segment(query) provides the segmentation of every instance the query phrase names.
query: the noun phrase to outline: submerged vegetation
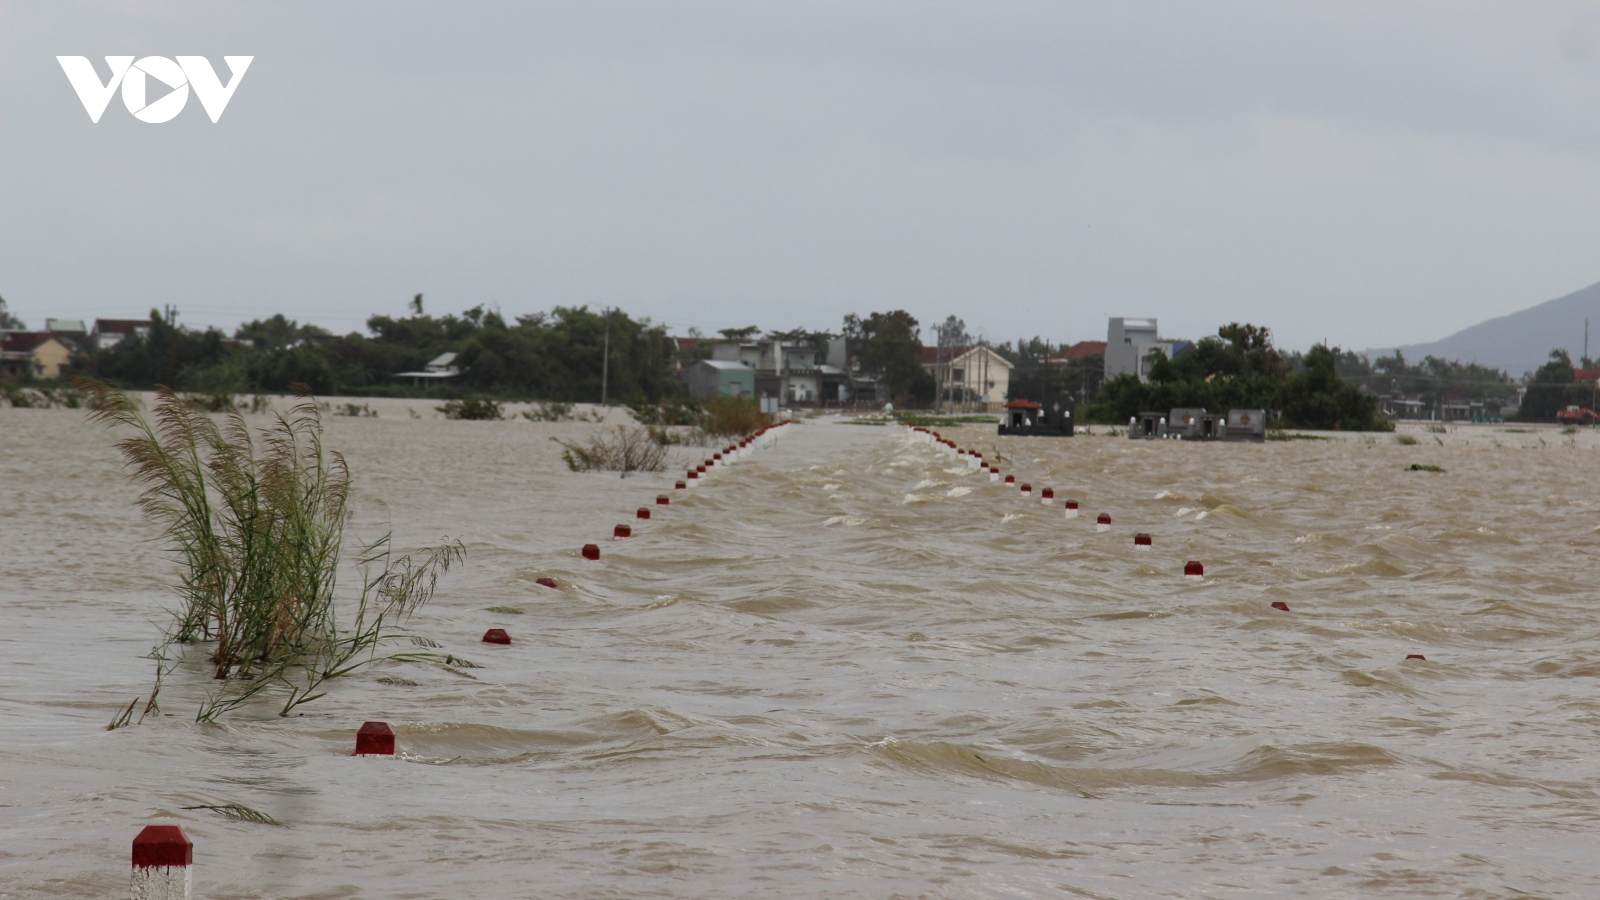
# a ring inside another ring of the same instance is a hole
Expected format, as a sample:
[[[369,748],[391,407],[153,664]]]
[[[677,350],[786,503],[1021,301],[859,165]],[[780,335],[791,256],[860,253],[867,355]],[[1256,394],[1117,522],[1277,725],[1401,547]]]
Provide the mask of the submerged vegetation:
[[[720,395],[708,400],[704,405],[702,414],[695,424],[699,430],[714,438],[726,438],[746,435],[759,429],[767,423],[766,416],[761,413],[757,402],[753,397]]]
[[[41,408],[45,409],[57,407],[76,409],[82,405],[81,397],[75,389],[66,385],[54,385],[46,383],[33,383],[26,386],[14,378],[0,379],[0,398],[14,408]]]
[[[213,812],[231,820],[278,826],[282,826],[281,822],[268,814],[239,803],[228,803],[226,804],[203,804],[183,806],[179,809],[188,810],[205,810]]]
[[[448,419],[463,420],[490,420],[496,421],[504,419],[503,404],[491,399],[479,397],[448,401],[435,409]]]
[[[184,569],[178,586],[182,602],[153,657],[158,661],[157,682],[145,712],[152,710],[164,676],[185,661],[178,647],[208,642],[211,677],[217,683],[201,706],[196,720],[209,721],[268,691],[283,698],[280,716],[323,695],[323,683],[377,659],[432,659],[417,653],[378,655],[378,651],[433,594],[439,576],[464,557],[459,541],[427,551],[418,559],[392,553],[387,536],[362,549],[357,563],[363,582],[351,618],[341,617],[335,585],[349,516],[350,476],[343,456],[324,447],[318,406],[305,391],[288,414],[275,414],[272,424],[255,436],[235,406],[217,420],[194,403],[165,388],[158,391],[152,423],[126,394],[94,380],[75,379],[96,421],[132,431],[116,443],[136,482],[147,486],[138,503],[146,517],[157,524]],[[111,725],[128,724],[133,705]]]
[[[666,447],[648,428],[617,426],[591,434],[587,443],[551,438],[563,447],[562,457],[571,471],[616,471],[625,474],[636,471],[654,472],[663,470],[666,460]]]

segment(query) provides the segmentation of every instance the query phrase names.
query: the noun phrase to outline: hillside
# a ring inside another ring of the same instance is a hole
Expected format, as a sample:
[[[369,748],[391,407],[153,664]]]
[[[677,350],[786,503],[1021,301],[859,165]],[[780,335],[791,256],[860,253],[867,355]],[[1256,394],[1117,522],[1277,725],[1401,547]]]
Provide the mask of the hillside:
[[[1584,349],[1584,319],[1590,320],[1590,353],[1600,355],[1600,282],[1565,296],[1510,314],[1482,322],[1434,342],[1400,347],[1407,360],[1414,363],[1429,355],[1504,369],[1515,377],[1537,368],[1554,348],[1566,348],[1576,364]],[[1368,351],[1374,356],[1391,351]]]

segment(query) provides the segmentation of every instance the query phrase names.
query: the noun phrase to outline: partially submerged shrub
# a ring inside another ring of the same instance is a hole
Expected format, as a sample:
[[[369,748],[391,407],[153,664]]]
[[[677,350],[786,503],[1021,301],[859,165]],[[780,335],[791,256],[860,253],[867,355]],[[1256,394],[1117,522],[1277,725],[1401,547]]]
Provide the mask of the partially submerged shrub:
[[[79,408],[83,398],[75,388],[63,385],[37,384],[27,388],[13,379],[2,379],[0,383],[0,396],[14,408],[46,408],[61,407],[74,409]]]
[[[1407,446],[1412,446],[1416,445],[1420,442],[1413,436],[1405,434],[1400,434],[1395,437],[1396,444]]]
[[[744,436],[759,429],[766,424],[766,417],[760,411],[757,401],[753,397],[720,395],[709,400],[705,405],[701,420],[697,423],[703,432],[716,437]]]
[[[676,396],[663,399],[656,403],[641,401],[630,403],[628,407],[635,420],[641,425],[650,426],[686,426],[699,424],[702,413],[702,405],[692,396]]]
[[[234,410],[237,406],[234,395],[230,391],[220,390],[215,391],[192,393],[185,395],[185,399],[207,412],[216,413],[222,413]]]
[[[466,420],[500,420],[504,418],[502,404],[489,398],[469,398],[449,401],[435,408],[449,419]]]
[[[626,473],[636,471],[660,472],[666,465],[666,449],[647,429],[623,426],[617,426],[594,433],[585,444],[552,438],[563,447],[562,457],[572,471],[616,471]]]
[[[342,455],[324,450],[318,405],[304,393],[287,416],[275,413],[273,424],[259,432],[260,447],[237,408],[231,408],[219,423],[195,404],[164,388],[159,389],[152,425],[125,393],[88,379],[76,379],[97,421],[133,430],[116,444],[136,481],[148,486],[138,502],[146,517],[160,525],[184,567],[179,587],[183,603],[157,652],[157,683],[149,705],[153,707],[163,674],[178,662],[167,655],[174,644],[215,641],[209,658],[215,687],[196,717],[207,722],[268,690],[286,695],[280,716],[321,695],[322,683],[378,658],[376,651],[414,611],[431,598],[438,577],[464,556],[459,541],[428,551],[419,561],[391,554],[387,536],[364,548],[358,562],[363,585],[351,619],[342,621],[334,595],[348,513],[350,477]],[[422,658],[415,654],[391,654],[383,658]]]
[[[347,402],[334,409],[333,414],[337,416],[348,417],[378,417],[377,411],[370,408],[368,404],[358,404],[351,402]]]
[[[572,418],[574,404],[556,401],[543,401],[534,403],[532,408],[521,413],[523,417],[531,421],[540,422],[556,422],[565,421]]]

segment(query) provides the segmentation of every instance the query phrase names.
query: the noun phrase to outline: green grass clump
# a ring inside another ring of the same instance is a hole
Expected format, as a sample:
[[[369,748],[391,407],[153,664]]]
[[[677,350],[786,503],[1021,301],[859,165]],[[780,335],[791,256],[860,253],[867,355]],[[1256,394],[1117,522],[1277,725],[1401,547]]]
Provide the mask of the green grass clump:
[[[1414,446],[1420,442],[1414,436],[1403,434],[1395,436],[1396,443],[1405,446]]]
[[[163,387],[158,393],[152,423],[125,393],[90,379],[77,379],[95,420],[133,432],[116,443],[135,481],[147,486],[138,502],[146,518],[158,524],[183,568],[178,587],[182,603],[156,652],[158,692],[163,674],[183,661],[168,654],[177,645],[210,642],[209,663],[214,687],[196,717],[206,722],[268,691],[285,695],[280,715],[322,695],[322,684],[378,658],[377,651],[433,593],[438,577],[463,558],[459,541],[429,551],[419,560],[392,554],[387,536],[363,548],[357,563],[363,582],[351,619],[340,617],[335,591],[349,510],[350,476],[342,455],[325,450],[318,406],[305,390],[288,415],[275,414],[271,425],[254,435],[236,406],[217,421],[196,404]],[[422,658],[415,654],[392,654],[383,658]]]

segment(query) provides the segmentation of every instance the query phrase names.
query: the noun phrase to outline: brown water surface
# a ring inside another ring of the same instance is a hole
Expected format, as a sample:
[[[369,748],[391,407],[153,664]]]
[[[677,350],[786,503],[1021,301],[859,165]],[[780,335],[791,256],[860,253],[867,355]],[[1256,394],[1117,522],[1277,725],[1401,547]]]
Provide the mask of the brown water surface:
[[[481,670],[383,663],[343,680],[296,719],[254,708],[207,727],[191,721],[204,678],[197,660],[162,691],[164,717],[108,733],[113,710],[149,689],[153,644],[176,570],[136,511],[106,433],[72,410],[0,411],[0,897],[114,897],[126,890],[129,840],[149,820],[178,820],[194,840],[198,898],[683,897],[1600,897],[1600,566],[1600,435],[1462,427],[1403,447],[1390,436],[1245,445],[995,438],[987,428],[946,429],[1033,484],[1082,501],[1077,521],[965,469],[900,429],[812,421],[661,510],[652,503],[677,472],[630,477],[566,472],[551,435],[584,434],[598,425],[410,419],[401,401],[371,419],[330,418],[330,443],[347,454],[357,479],[360,536],[392,528],[404,547],[459,536],[470,554],[412,626]],[[400,758],[352,758],[353,730],[368,718],[394,724]],[[180,806],[234,801],[271,813],[284,827],[247,824]],[[490,626],[511,632],[508,648],[478,643]],[[577,548],[602,537],[603,560],[586,563]],[[1205,562],[1203,582],[1180,578],[1186,559]],[[634,523],[636,538],[610,541],[617,522]],[[1444,466],[1445,474],[1406,471],[1414,461]],[[1152,534],[1152,550],[1134,550],[1134,531]],[[1114,516],[1111,533],[1094,532],[1098,512]]]

